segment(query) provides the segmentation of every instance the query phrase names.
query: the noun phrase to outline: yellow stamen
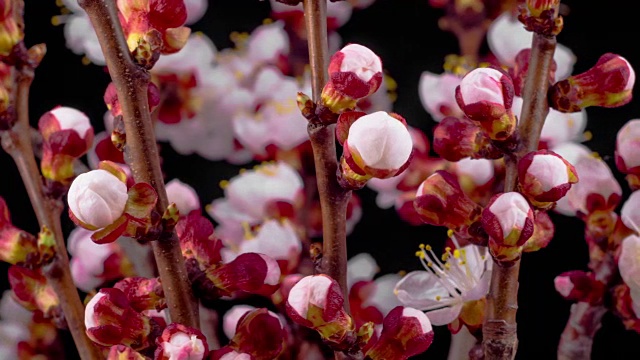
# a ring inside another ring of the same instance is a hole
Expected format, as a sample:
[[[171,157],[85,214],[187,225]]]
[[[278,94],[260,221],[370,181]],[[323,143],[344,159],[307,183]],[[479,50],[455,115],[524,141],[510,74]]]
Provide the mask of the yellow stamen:
[[[222,189],[226,189],[229,185],[230,182],[227,180],[221,180],[219,184],[220,188]]]

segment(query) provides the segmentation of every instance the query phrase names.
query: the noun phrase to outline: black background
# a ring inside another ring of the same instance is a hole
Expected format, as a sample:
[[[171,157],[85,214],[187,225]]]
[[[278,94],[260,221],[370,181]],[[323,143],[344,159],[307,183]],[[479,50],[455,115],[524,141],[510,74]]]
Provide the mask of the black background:
[[[355,12],[349,22],[339,30],[345,42],[356,42],[368,46],[381,56],[384,66],[399,85],[394,111],[403,115],[411,125],[422,128],[431,139],[431,129],[434,123],[421,106],[417,89],[421,71],[441,72],[444,56],[458,51],[455,37],[438,29],[437,20],[443,13],[428,6],[428,0],[378,0],[371,7]],[[553,286],[553,278],[563,271],[586,268],[588,257],[583,237],[583,223],[577,219],[552,214],[557,229],[555,238],[546,250],[524,256],[520,281],[518,321],[520,344],[517,359],[553,359],[559,338],[568,317],[570,304],[557,295]],[[40,115],[57,105],[73,106],[88,114],[97,132],[103,130],[102,116],[105,110],[101,97],[109,80],[103,69],[95,65],[83,66],[80,57],[73,54],[64,46],[63,27],[51,25],[51,16],[61,13],[53,0],[26,0],[26,44],[30,45],[45,42],[49,50],[37,73],[32,88],[31,107],[31,123],[35,126]],[[559,42],[570,47],[578,57],[574,73],[582,72],[592,66],[603,53],[614,52],[624,56],[636,69],[640,69],[640,53],[637,40],[637,13],[625,0],[593,1],[564,1],[571,11],[565,18],[565,28],[558,38]],[[444,230],[427,226],[410,227],[399,220],[394,210],[381,210],[374,205],[375,193],[364,188],[359,194],[363,201],[364,216],[349,239],[349,256],[365,251],[371,253],[379,263],[383,273],[417,269],[419,265],[413,254],[420,241],[441,245],[446,236]],[[251,31],[269,16],[269,3],[256,0],[211,1],[206,16],[191,28],[206,33],[220,49],[232,46],[229,35],[232,31]],[[240,168],[221,162],[211,162],[196,156],[180,157],[168,146],[163,146],[161,151],[168,180],[178,177],[196,188],[204,205],[221,196],[219,181],[234,176]],[[640,99],[618,109],[588,109],[588,128],[595,136],[586,145],[598,152],[611,166],[616,132],[626,121],[640,116]],[[7,200],[15,225],[37,234],[38,226],[16,168],[7,154],[0,152],[0,194]],[[639,335],[625,330],[614,316],[607,314],[595,340],[593,359],[640,359]],[[433,345],[422,358],[445,359],[449,341],[448,330],[438,327]],[[72,224],[64,218],[65,230],[72,230]],[[4,275],[7,267],[4,263],[0,269]],[[622,183],[626,195],[628,191],[626,183]],[[1,278],[6,287],[6,274]]]

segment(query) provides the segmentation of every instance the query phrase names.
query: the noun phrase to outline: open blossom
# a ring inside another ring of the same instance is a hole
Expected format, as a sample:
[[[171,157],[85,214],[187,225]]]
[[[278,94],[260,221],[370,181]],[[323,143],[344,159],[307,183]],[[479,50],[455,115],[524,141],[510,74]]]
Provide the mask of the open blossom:
[[[41,164],[41,168],[45,177],[51,180],[67,183],[74,175],[73,164],[74,160],[85,154],[91,147],[94,136],[94,132],[89,119],[85,114],[73,108],[59,106],[44,114],[39,120],[38,125],[39,130],[43,138],[43,152]]]
[[[518,179],[522,192],[531,202],[535,206],[539,208],[546,208],[552,206],[554,202],[565,196],[573,184],[579,181],[574,166],[557,154],[551,151],[545,150],[540,150],[535,152],[531,152],[524,156],[518,163]]]
[[[522,49],[531,48],[533,33],[525,29],[522,23],[517,20],[514,16],[507,11],[495,19],[490,26],[487,35],[488,44],[492,52],[502,64],[509,66],[513,66],[517,55]],[[556,73],[556,79],[563,79],[571,75],[573,68],[577,58],[571,50],[561,44],[557,44],[554,54],[554,60],[557,66]]]
[[[247,234],[245,239],[240,243],[239,247],[238,254],[254,252],[267,255],[283,264],[283,270],[293,269],[298,263],[302,248],[302,243],[296,231],[295,225],[286,219],[282,221],[274,220],[270,219],[261,224],[259,228],[255,234]]]
[[[341,163],[342,177],[349,182],[362,183],[372,177],[383,178],[393,177],[403,171],[408,165],[412,155],[413,147],[412,137],[407,128],[404,119],[400,120],[396,117],[392,116],[385,112],[377,112],[372,114],[360,116],[349,128],[347,137],[343,144],[344,151]]]
[[[610,108],[624,105],[631,101],[633,88],[635,81],[635,73],[630,63],[619,55],[608,53],[601,56],[595,66],[583,73],[575,75],[554,84],[549,91],[549,105],[557,110],[564,112],[574,112],[592,106],[598,106]]]
[[[421,101],[423,106],[435,121],[439,122],[446,117],[450,116],[460,118],[464,115],[455,98],[455,90],[461,81],[461,77],[450,73],[444,73],[439,75],[429,72],[423,72],[420,79],[419,86],[419,92]]]
[[[105,170],[97,169],[80,175],[72,182],[68,195],[68,202],[70,210],[77,219],[83,223],[95,229],[106,227],[112,223],[123,214],[128,199],[127,188],[126,184],[113,174]]]
[[[633,307],[636,317],[640,317],[640,290],[640,265],[637,260],[640,256],[640,238],[636,235],[630,235],[622,241],[620,256],[618,262],[618,267],[621,275],[625,283],[629,286],[631,299],[633,300]]]
[[[637,233],[640,233],[640,191],[634,191],[628,198],[623,205],[621,211],[621,219],[625,226],[633,230]]]
[[[244,236],[243,222],[253,225],[261,223],[268,214],[271,205],[280,202],[291,204],[295,208],[299,205],[302,198],[303,182],[298,172],[290,166],[283,162],[265,163],[251,170],[243,172],[226,183],[224,189],[225,194],[224,198],[214,200],[211,205],[207,207],[207,211],[219,225],[216,230],[222,240],[229,244],[240,244]]]
[[[366,47],[358,44],[349,44],[334,54],[331,58],[328,71],[329,79],[322,92],[322,101],[324,105],[330,108],[333,112],[338,113],[346,109],[353,109],[359,99],[369,96],[379,88],[382,81],[382,64],[380,58],[372,51]]]
[[[450,323],[460,316],[465,303],[479,300],[485,297],[489,289],[492,262],[486,254],[483,248],[473,245],[469,245],[452,250],[448,248],[440,262],[440,257],[433,252],[430,246],[421,245],[419,250],[416,254],[425,268],[425,270],[411,272],[403,277],[401,281],[396,285],[395,292],[401,302],[406,306],[412,307],[426,312],[431,322],[435,325],[445,325]]]

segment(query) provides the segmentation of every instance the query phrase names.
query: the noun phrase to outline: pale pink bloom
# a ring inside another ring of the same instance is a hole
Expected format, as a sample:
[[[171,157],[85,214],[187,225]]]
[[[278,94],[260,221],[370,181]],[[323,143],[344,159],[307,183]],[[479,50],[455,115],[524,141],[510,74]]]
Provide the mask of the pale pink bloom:
[[[507,103],[506,95],[504,91],[503,79],[508,78],[505,74],[493,68],[477,68],[465,75],[462,79],[459,86],[460,97],[458,100],[460,105],[460,98],[465,106],[477,103],[486,102],[498,105],[509,110],[511,103]]]
[[[587,201],[588,197],[593,194],[601,196],[604,204],[616,206],[622,194],[622,190],[620,186],[608,165],[601,159],[590,156],[580,158],[574,165],[580,181],[572,186],[566,195],[570,205],[574,210],[579,211],[586,215],[590,213],[589,203]]]
[[[302,279],[291,289],[287,302],[294,311],[301,317],[306,319],[310,305],[312,305],[324,310],[325,309],[332,306],[331,298],[329,296],[332,289],[333,282],[328,276],[320,275],[315,276],[308,276]]]
[[[166,184],[166,190],[168,199],[170,203],[175,203],[180,214],[184,216],[190,213],[191,211],[200,209],[200,203],[198,195],[192,187],[178,179],[173,179]]]
[[[531,47],[533,34],[525,29],[523,24],[508,12],[505,12],[494,20],[490,26],[487,34],[487,38],[490,49],[502,64],[509,66],[514,66],[516,55],[522,50]],[[561,80],[566,78],[571,75],[574,65],[576,61],[576,57],[571,50],[561,44],[557,44],[554,54],[554,59],[557,65],[556,76],[556,80]]]
[[[634,191],[625,202],[622,207],[621,212],[621,219],[625,226],[633,230],[637,233],[640,233],[640,191]]]
[[[545,143],[548,148],[552,148],[568,142],[581,142],[585,140],[584,133],[587,123],[587,114],[585,110],[579,112],[565,113],[550,108],[541,132],[540,141]],[[521,97],[515,96],[513,101],[512,112],[518,116],[521,114],[523,101]]]
[[[205,358],[206,345],[198,336],[181,332],[177,332],[172,334],[168,341],[161,342],[161,345],[165,356],[172,360],[201,360]]]
[[[261,223],[267,215],[266,211],[269,204],[278,201],[284,201],[295,205],[301,200],[303,185],[302,179],[295,169],[283,162],[276,163],[265,163],[252,170],[246,171],[231,179],[225,189],[225,197],[214,200],[207,210],[210,216],[219,224],[216,231],[227,244],[240,244],[244,235],[243,223],[254,225]]]
[[[623,165],[625,171],[631,169],[640,165],[640,119],[634,119],[628,121],[618,132],[616,146],[616,162],[619,168]]]
[[[18,359],[18,343],[29,340],[30,336],[29,324],[31,323],[33,316],[33,312],[27,310],[21,305],[17,303],[11,295],[12,291],[8,290],[3,292],[0,302],[0,359]]]
[[[283,260],[293,264],[297,264],[302,248],[302,244],[294,226],[290,221],[286,220],[280,221],[270,219],[261,224],[255,235],[249,235],[240,243],[236,255],[247,253],[259,253],[264,254],[276,260]]]
[[[277,63],[281,56],[285,56],[289,54],[289,38],[284,28],[284,24],[281,20],[272,23],[259,26],[251,34],[247,43],[247,57],[257,63]]]
[[[482,299],[488,293],[491,275],[491,269],[492,261],[485,255],[485,249],[474,245],[468,245],[454,251],[444,262],[428,246],[423,248],[419,257],[426,270],[422,271],[413,271],[403,277],[396,285],[395,292],[398,298],[404,305],[426,312],[428,317],[434,325],[447,325],[457,318],[465,302]]]
[[[89,19],[85,12],[77,5],[77,1],[73,0],[65,0],[64,2],[66,7],[74,12],[56,17],[62,22],[64,22],[64,33],[66,41],[66,45],[75,55],[84,55],[94,64],[102,66],[106,64],[97,36]]]
[[[573,142],[566,142],[557,145],[550,149],[554,152],[561,156],[575,167],[575,165],[581,157],[590,157],[592,154],[591,150],[584,145]],[[566,216],[575,216],[576,212],[569,203],[568,196],[563,196],[560,200],[556,201],[556,206],[552,209],[555,211]]]
[[[636,235],[631,235],[623,240],[621,247],[620,257],[618,261],[618,265],[620,273],[624,281],[630,287],[630,293],[633,304],[633,309],[637,316],[640,316],[640,261],[637,260],[640,258],[640,238]]]
[[[127,188],[126,184],[109,172],[104,170],[93,170],[86,173],[81,174],[74,179],[69,189],[67,200],[71,211],[77,219],[84,223],[97,228],[102,228],[112,223],[123,214],[128,199]]]
[[[183,0],[186,7],[187,13],[187,18],[185,24],[189,25],[193,24],[199,20],[203,17],[207,10],[209,1],[205,0]]]
[[[351,125],[346,142],[348,145],[348,150],[361,158],[361,166],[372,169],[388,171],[397,170],[401,168],[409,161],[413,148],[412,137],[404,123],[384,112],[378,112],[363,116]],[[354,161],[359,162],[355,158]]]
[[[567,166],[563,158],[554,154],[546,153],[534,155],[532,160],[526,171],[526,176],[530,176],[536,179],[539,183],[541,187],[540,190],[543,192],[547,192],[557,187],[569,183],[569,175],[567,171]]]
[[[440,122],[444,117],[451,116],[461,118],[464,114],[458,105],[455,96],[455,89],[461,83],[461,78],[456,75],[448,73],[439,74],[439,75],[429,72],[423,72],[420,79],[419,86],[419,93],[422,104],[425,109],[435,121]]]
[[[87,293],[96,289],[105,282],[103,275],[105,269],[104,264],[109,257],[115,253],[114,248],[115,244],[96,244],[91,238],[93,232],[77,226],[70,234],[68,238],[68,250],[72,257],[70,261],[71,274],[75,284],[79,289]]]
[[[247,109],[237,112],[233,119],[233,128],[235,136],[241,144],[255,154],[266,155],[266,146],[274,145],[283,150],[289,150],[301,144],[308,139],[307,126],[307,121],[301,114],[296,102],[296,93],[306,90],[293,78],[285,76],[275,67],[264,67],[257,76],[253,91],[256,101],[259,105],[259,110]]]
[[[254,306],[241,304],[234,306],[225,313],[223,317],[223,332],[227,338],[232,339],[236,332],[236,328],[239,321],[246,313],[256,309]]]
[[[380,270],[374,258],[369,253],[360,253],[348,259],[347,268],[347,287],[351,288],[353,284],[359,281],[371,281]]]
[[[494,165],[493,161],[486,159],[479,159],[465,158],[454,163],[456,174],[466,176],[471,179],[476,186],[481,186],[486,184],[494,178]]]
[[[184,47],[176,53],[168,55],[162,55],[151,70],[152,74],[195,74],[198,87],[204,87],[214,85],[216,80],[211,78],[214,74],[214,62],[217,58],[218,50],[210,39],[205,35],[201,33],[195,33],[189,37]]]

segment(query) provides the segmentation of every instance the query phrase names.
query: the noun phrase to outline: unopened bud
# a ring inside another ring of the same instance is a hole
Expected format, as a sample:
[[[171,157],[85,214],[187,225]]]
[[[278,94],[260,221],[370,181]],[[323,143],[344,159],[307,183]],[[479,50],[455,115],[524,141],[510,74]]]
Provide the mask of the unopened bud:
[[[457,229],[461,227],[470,225],[480,218],[481,211],[481,207],[470,199],[462,190],[456,177],[450,173],[442,170],[438,170],[432,175],[427,178],[420,186],[416,192],[416,197],[414,201],[414,207],[421,219],[428,224],[440,226],[445,226],[450,229]]]
[[[556,291],[567,300],[582,302],[587,302],[591,304],[596,304],[602,302],[606,287],[603,283],[595,279],[594,273],[576,270],[563,273],[559,275],[554,279],[554,283]]]
[[[39,262],[39,258],[37,240],[33,235],[15,227],[11,222],[9,210],[4,198],[0,197],[0,260],[16,265],[22,265],[35,264]]]
[[[238,323],[236,329],[234,336],[230,339],[230,347],[242,353],[251,355],[251,359],[260,360],[276,359],[283,350],[286,332],[283,326],[283,322],[278,315],[264,308],[260,308],[251,310],[243,314]]]
[[[339,113],[344,110],[351,109],[355,107],[357,101],[372,94],[379,88],[382,81],[382,64],[380,58],[371,50],[361,45],[355,44],[349,44],[333,55],[330,61],[328,70],[329,76],[329,81],[325,86],[322,92],[322,103],[335,113]]]
[[[403,360],[422,353],[428,349],[433,341],[434,333],[431,323],[426,315],[421,311],[408,307],[398,306],[389,312],[383,322],[383,328],[379,338],[367,353],[367,357],[373,360],[381,360],[394,359]]]
[[[532,235],[526,242],[523,247],[523,252],[534,252],[546,247],[553,238],[555,231],[555,226],[546,211],[540,211],[535,214],[534,230]]]
[[[568,192],[572,185],[578,182],[578,177],[574,166],[559,155],[551,151],[545,150],[538,150],[540,151],[531,152],[524,156],[518,163],[518,179],[522,193],[531,201],[532,205],[538,208],[545,209],[552,207],[554,203],[563,197]]]
[[[593,157],[581,157],[574,165],[577,173],[580,178],[579,182],[573,185],[571,189],[567,194],[570,206],[583,215],[587,215],[599,211],[613,211],[620,202],[622,194],[622,190],[614,175],[606,163],[601,159]]]
[[[278,263],[273,259],[263,254],[251,253],[246,253],[240,255],[230,263],[225,264],[213,269],[207,269],[206,274],[207,278],[216,286],[218,292],[222,295],[230,295],[234,292],[238,291],[242,291],[253,294],[265,295],[271,295],[277,290],[281,274]]]
[[[434,131],[434,139],[433,146],[436,153],[448,161],[458,161],[466,157],[477,158],[486,158],[493,159],[501,157],[502,153],[493,144],[491,140],[479,125],[475,122],[465,119],[460,119],[453,117],[447,117],[440,122],[436,127]]]
[[[527,30],[548,36],[554,36],[560,33],[563,27],[563,19],[559,14],[560,0],[527,0],[525,4],[521,8],[519,18]]]
[[[622,106],[631,101],[633,88],[635,81],[635,73],[629,62],[619,55],[609,53],[602,55],[594,67],[581,74],[575,75],[554,84],[549,91],[549,105],[560,112],[576,112],[590,106],[597,106],[610,108]]]
[[[159,360],[172,360],[176,359],[193,360],[203,360],[208,354],[208,347],[206,339],[200,330],[177,323],[172,323],[165,328],[160,336],[156,340],[157,346],[154,359]]]
[[[484,229],[490,237],[489,246],[492,254],[497,260],[504,261],[512,261],[518,259],[522,250],[521,248],[532,235],[534,228],[534,220],[533,211],[527,201],[520,193],[514,192],[496,194],[482,212],[482,225]]]

